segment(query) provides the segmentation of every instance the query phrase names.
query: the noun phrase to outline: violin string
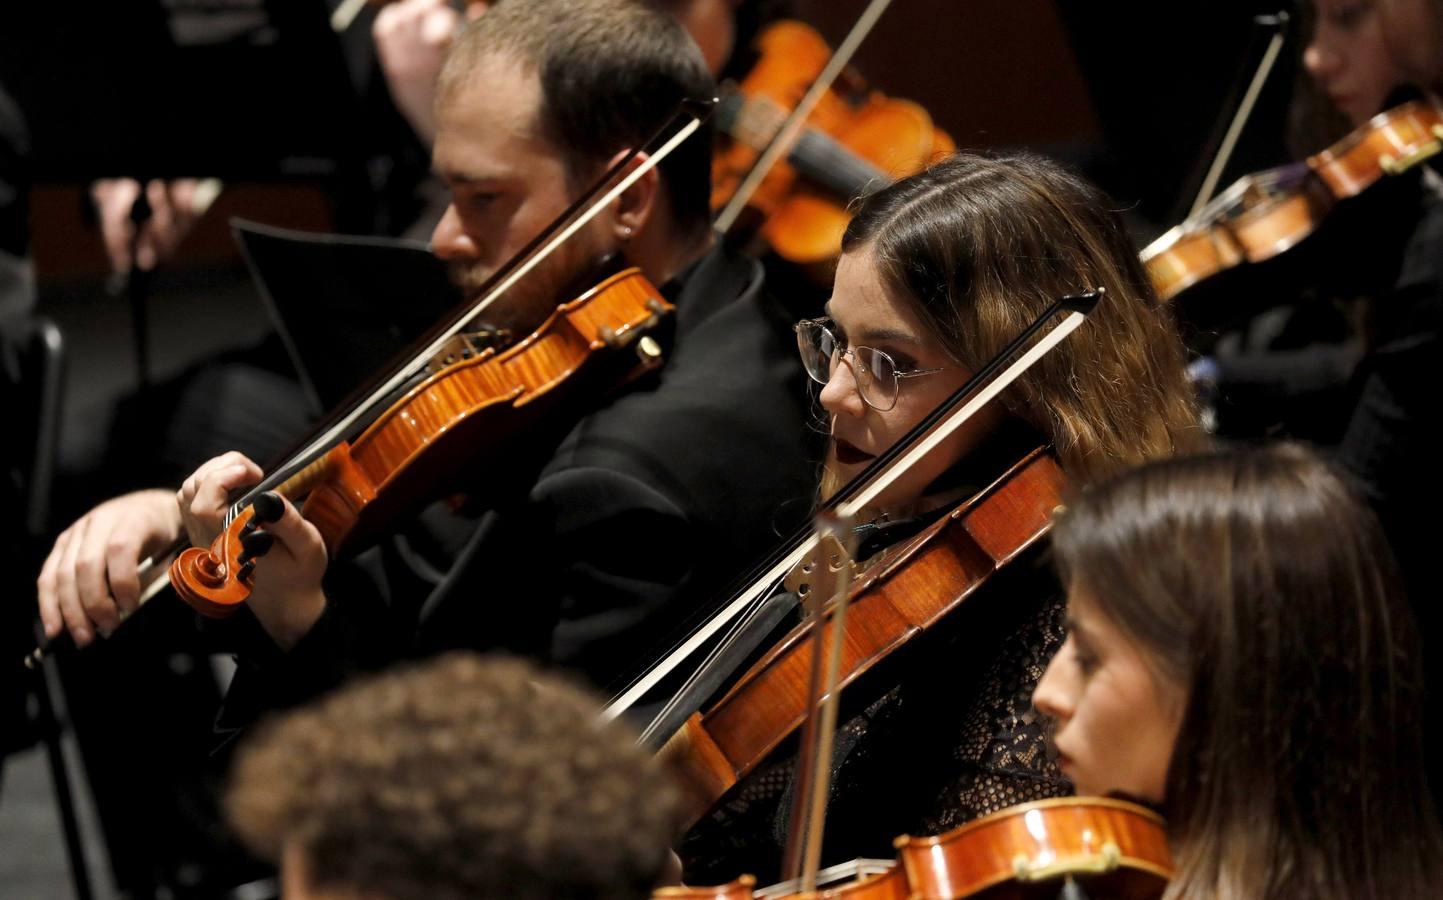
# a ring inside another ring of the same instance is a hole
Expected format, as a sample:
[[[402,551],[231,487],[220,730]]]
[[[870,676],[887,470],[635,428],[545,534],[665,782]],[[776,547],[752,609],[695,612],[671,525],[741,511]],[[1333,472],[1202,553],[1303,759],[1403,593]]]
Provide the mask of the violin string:
[[[912,466],[1010,385],[1015,379],[1083,323],[1105,292],[1101,287],[1088,293],[1060,298],[962,386],[821,508],[852,518],[885,491]],[[610,721],[636,703],[735,617],[751,607],[765,586],[757,581],[735,595],[721,609],[675,645],[671,651],[616,695],[602,713]],[[815,533],[809,532],[790,549],[775,553],[763,582],[774,584],[818,545]],[[1071,310],[1062,321],[1023,354],[1022,349],[1059,311]],[[1020,353],[1009,367],[1007,361]]]
[[[768,582],[767,591],[759,592],[748,609],[734,619],[733,624],[685,679],[682,684],[667,700],[643,730],[640,739],[642,743],[648,743],[656,737],[655,733],[660,724],[672,716],[685,696],[707,674],[718,659],[735,646],[748,625],[760,614],[765,602],[777,589],[779,582]]]
[[[766,596],[765,591],[771,585],[781,580],[792,567],[803,559],[811,546],[804,540],[790,552],[785,554],[769,569],[765,577],[752,585],[735,597],[713,616],[676,645],[674,649],[655,666],[640,675],[621,693],[616,696],[603,712],[603,717],[609,721],[624,712],[649,692],[706,641],[711,639],[723,626],[732,621],[742,612]]]

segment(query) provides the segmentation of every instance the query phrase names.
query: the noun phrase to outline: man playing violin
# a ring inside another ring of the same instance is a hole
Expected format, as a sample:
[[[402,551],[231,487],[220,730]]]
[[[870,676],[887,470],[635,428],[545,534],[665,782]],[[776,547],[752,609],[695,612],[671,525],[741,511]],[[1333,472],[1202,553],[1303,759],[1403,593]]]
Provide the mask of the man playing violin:
[[[703,598],[771,544],[804,510],[811,478],[805,452],[805,391],[787,332],[762,296],[759,266],[711,243],[708,218],[710,138],[704,130],[624,193],[504,301],[489,323],[525,335],[572,294],[561,293],[612,253],[641,269],[678,307],[665,367],[557,429],[553,447],[530,455],[512,472],[475,472],[476,496],[488,505],[479,519],[461,524],[438,509],[371,560],[387,572],[380,589],[357,568],[333,567],[325,590],[326,559],[316,531],[290,506],[272,526],[277,547],[258,563],[251,611],[270,639],[244,666],[233,691],[262,706],[298,699],[341,679],[349,669],[383,664],[401,653],[454,645],[505,647],[573,667],[602,682],[634,658],[690,589]],[[543,1],[498,5],[458,35],[438,84],[435,165],[454,196],[433,237],[433,247],[469,293],[567,207],[599,175],[668,121],[681,99],[710,95],[714,86],[693,45],[671,17],[630,0]],[[81,645],[114,628],[137,600],[136,562],[185,530],[199,543],[215,533],[228,491],[257,481],[260,469],[236,453],[201,465],[179,492],[141,492],[101,505],[61,535],[39,579],[41,615],[49,635],[68,630]]]

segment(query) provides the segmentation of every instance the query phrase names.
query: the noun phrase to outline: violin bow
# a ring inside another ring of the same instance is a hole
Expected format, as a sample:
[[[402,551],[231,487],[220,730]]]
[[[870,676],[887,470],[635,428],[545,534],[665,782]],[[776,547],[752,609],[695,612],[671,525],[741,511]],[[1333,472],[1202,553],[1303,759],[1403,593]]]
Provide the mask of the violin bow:
[[[1058,299],[954,393],[822,507],[844,519],[853,518],[983,408],[1084,322],[1106,291],[1100,287],[1089,292]],[[720,653],[748,615],[796,565],[818,551],[819,543],[814,532],[798,538],[760,567],[752,580],[716,613],[678,643],[657,664],[633,680],[603,711],[603,719],[612,720],[632,707],[731,622],[732,627],[641,734],[643,744],[655,740],[658,726],[675,710],[675,702]],[[1065,318],[1040,339],[1036,337],[1051,320],[1066,312]]]
[[[892,0],[873,0],[865,9],[802,99],[781,124],[730,200],[712,223],[717,233],[727,234],[755,192],[772,169],[790,150],[805,126],[806,120],[846,66]]]
[[[487,280],[478,299],[460,305],[435,327],[407,350],[399,354],[389,374],[362,388],[341,404],[342,411],[311,435],[298,450],[284,455],[285,461],[228,507],[222,527],[228,527],[257,495],[276,488],[313,463],[381,405],[385,404],[459,333],[625,191],[652,170],[698,130],[716,105],[714,100],[683,100],[676,114],[650,139],[607,170],[600,179]],[[163,553],[140,562],[141,579],[166,570],[167,558],[185,548],[184,538]],[[42,639],[22,660],[27,669],[35,669],[51,651],[51,642]],[[140,606],[146,603],[169,585],[169,580],[157,576],[142,592]]]
[[[1222,174],[1230,160],[1242,131],[1249,119],[1286,40],[1286,25],[1290,19],[1285,9],[1275,14],[1254,17],[1255,24],[1265,27],[1273,27],[1275,31],[1254,73],[1188,213],[1187,219],[1197,216],[1213,197]]]

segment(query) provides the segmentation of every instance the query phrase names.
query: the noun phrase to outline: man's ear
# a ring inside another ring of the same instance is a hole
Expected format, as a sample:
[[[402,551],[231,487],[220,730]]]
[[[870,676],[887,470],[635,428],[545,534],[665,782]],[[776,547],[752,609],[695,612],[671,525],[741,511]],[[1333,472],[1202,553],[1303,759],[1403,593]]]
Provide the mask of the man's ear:
[[[623,243],[641,231],[659,211],[657,206],[660,201],[660,178],[658,170],[652,167],[616,199],[612,227],[616,230],[615,237]],[[630,151],[621,151],[608,162],[608,168],[617,164],[627,157]],[[648,159],[647,153],[639,153],[631,164],[637,168]]]

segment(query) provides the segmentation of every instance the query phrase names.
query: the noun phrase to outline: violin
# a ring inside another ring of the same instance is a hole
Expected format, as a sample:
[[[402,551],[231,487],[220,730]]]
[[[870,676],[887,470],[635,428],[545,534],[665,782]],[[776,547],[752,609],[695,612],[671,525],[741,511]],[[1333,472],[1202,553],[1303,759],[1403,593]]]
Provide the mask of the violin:
[[[1281,254],[1312,234],[1338,201],[1359,195],[1386,175],[1398,175],[1436,154],[1443,145],[1443,109],[1431,102],[1411,101],[1379,114],[1327,149],[1304,160],[1243,177],[1196,213],[1149,244],[1140,254],[1161,299],[1168,300],[1200,281],[1245,262],[1258,263]]]
[[[628,268],[557,308],[535,332],[506,350],[481,345],[474,334],[455,335],[428,364],[426,377],[381,413],[354,442],[341,440],[274,490],[289,498],[306,498],[300,512],[317,527],[332,558],[373,543],[394,519],[437,493],[464,466],[485,465],[487,452],[497,452],[526,431],[584,397],[639,376],[661,364],[661,347],[649,335],[674,309],[637,268]],[[250,535],[257,529],[256,508],[249,505],[233,516],[209,548],[186,548],[170,566],[170,580],[180,597],[203,614],[221,618],[235,611],[250,595],[254,579]],[[616,353],[635,346],[635,355]]]
[[[999,571],[1034,547],[1048,532],[1053,511],[1061,504],[1065,480],[1053,456],[1039,447],[1014,464],[993,483],[908,540],[882,553],[881,559],[854,579],[837,688],[841,690],[957,609]],[[806,681],[816,650],[800,626],[760,659],[710,708],[691,715],[663,747],[658,755],[678,772],[685,791],[684,811],[690,823],[696,821],[801,725],[806,713]]]
[[[1110,798],[1074,797],[1036,801],[1008,808],[960,826],[940,836],[921,838],[901,836],[893,843],[899,853],[895,865],[810,894],[797,894],[794,885],[785,883],[756,892],[754,879],[746,875],[724,886],[700,888],[678,887],[658,889],[652,897],[670,900],[750,900],[755,897],[812,897],[838,900],[958,900],[975,897],[999,898],[1053,896],[1067,881],[1079,884],[1085,895],[1148,900],[1162,895],[1174,871],[1163,820],[1156,813],[1135,804]]]
[[[850,200],[920,170],[956,149],[951,137],[936,127],[927,111],[916,103],[889,97],[868,88],[856,73],[849,73],[846,91],[834,87],[821,97],[785,159],[768,172],[746,204],[760,222],[759,235],[780,257],[803,267],[829,263],[840,254],[841,238],[850,217],[846,209]],[[760,59],[733,91],[724,95],[718,106],[715,123],[725,139],[714,160],[712,207],[715,212],[727,206],[767,146],[832,58],[832,51],[817,31],[797,21],[778,21],[763,31],[756,44]]]

